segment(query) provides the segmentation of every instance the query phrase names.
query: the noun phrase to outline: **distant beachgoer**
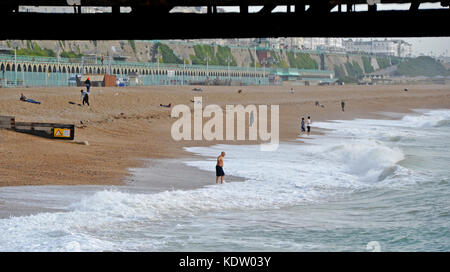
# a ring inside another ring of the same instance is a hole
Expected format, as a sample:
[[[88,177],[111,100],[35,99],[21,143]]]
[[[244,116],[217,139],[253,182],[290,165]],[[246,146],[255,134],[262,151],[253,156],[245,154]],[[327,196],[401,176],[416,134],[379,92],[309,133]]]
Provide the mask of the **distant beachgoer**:
[[[310,116],[308,116],[307,123],[307,132],[310,133],[311,126],[312,120],[311,122]]]
[[[165,107],[170,108],[171,107],[171,103],[170,103],[167,105],[160,104],[160,107]]]
[[[320,106],[320,105],[319,101],[315,101],[315,106]]]
[[[303,132],[307,131],[305,129],[305,121],[303,117],[302,116],[301,125],[301,131]]]
[[[343,101],[342,100],[341,105],[342,110],[344,113],[345,102]]]
[[[83,90],[79,91],[81,92],[82,103],[84,106],[85,102],[88,106],[90,106],[89,101],[89,96],[88,92],[87,92]]]
[[[20,101],[32,103],[37,104],[41,104],[41,102],[33,100],[34,99],[27,98],[26,95],[25,97],[23,93],[21,93]]]
[[[291,88],[290,93],[293,94],[294,94],[294,90],[295,89]]]
[[[87,93],[91,92],[90,91],[91,83],[89,76],[85,82],[85,85],[87,89]]]
[[[221,152],[220,156],[217,158],[216,171],[216,184],[218,184],[219,176],[221,179],[221,184],[223,184],[223,179],[225,174],[223,170],[223,164],[224,166],[223,159],[225,156],[225,152]]]

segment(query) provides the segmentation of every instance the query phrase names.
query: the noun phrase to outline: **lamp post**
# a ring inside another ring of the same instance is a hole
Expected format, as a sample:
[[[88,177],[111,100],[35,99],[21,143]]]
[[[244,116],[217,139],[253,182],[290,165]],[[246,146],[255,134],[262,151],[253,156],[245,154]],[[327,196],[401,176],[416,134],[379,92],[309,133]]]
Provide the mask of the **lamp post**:
[[[262,61],[263,69],[263,77],[264,81],[266,78],[265,69],[266,65],[268,62],[266,58]]]
[[[228,77],[230,80],[230,66],[229,65],[232,60],[229,55],[226,60],[228,66],[227,70],[228,68]]]
[[[207,53],[205,58],[206,62],[206,78],[208,82],[209,76],[209,68],[208,66],[210,58],[209,59],[209,54]]]
[[[112,66],[112,56],[109,56],[109,51],[108,54],[109,65],[108,70],[108,74],[111,75],[112,73],[111,64]]]
[[[14,47],[15,53],[15,61],[14,59],[15,63],[15,86],[17,86],[17,47]]]
[[[247,71],[246,75],[247,79],[247,85],[249,82],[249,63],[247,63]]]
[[[254,74],[255,86],[257,81],[256,78],[256,69],[257,65],[256,65],[258,58],[256,50],[257,50],[256,45],[255,48],[255,61],[254,70]]]
[[[18,46],[17,41],[14,41],[13,45],[14,47],[14,61],[15,65],[14,63],[15,69],[14,69],[15,71],[15,86],[17,86],[17,48]]]
[[[56,45],[57,57],[57,63],[58,69],[57,80],[57,84],[59,83],[60,79],[60,48],[59,44]]]
[[[82,61],[82,67],[81,74],[83,77],[84,73],[84,56],[82,56],[81,63]]]
[[[183,72],[182,81],[182,85],[185,85],[185,81],[186,65],[186,60],[187,59],[183,58]]]
[[[159,51],[159,47],[158,49],[158,53],[156,54],[157,62],[157,69],[158,73],[157,71],[158,75],[157,73],[158,77],[157,75],[158,84],[160,84],[160,61],[159,63],[161,55]]]

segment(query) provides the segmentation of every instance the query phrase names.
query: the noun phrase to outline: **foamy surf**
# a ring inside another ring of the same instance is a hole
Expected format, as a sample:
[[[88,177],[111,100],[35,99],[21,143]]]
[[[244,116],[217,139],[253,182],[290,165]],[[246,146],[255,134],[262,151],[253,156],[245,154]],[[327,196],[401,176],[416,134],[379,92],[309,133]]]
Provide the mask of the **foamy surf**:
[[[245,250],[364,250],[368,242],[378,240],[384,246],[395,250],[436,249],[421,245],[422,241],[431,241],[441,249],[449,246],[447,235],[426,236],[420,226],[427,226],[427,233],[449,227],[448,178],[449,149],[448,127],[442,124],[449,121],[450,111],[432,111],[406,116],[398,120],[357,120],[314,123],[314,128],[328,128],[327,135],[306,139],[306,144],[284,143],[275,152],[261,152],[258,146],[228,145],[185,148],[190,152],[203,156],[202,160],[188,160],[185,164],[211,172],[212,185],[193,190],[174,190],[151,194],[128,193],[116,190],[103,190],[87,195],[65,207],[66,212],[43,213],[0,220],[0,251],[100,251]],[[226,174],[244,177],[246,182],[230,182],[220,185],[214,184],[215,159],[222,150],[227,152],[224,169]],[[399,239],[408,232],[424,239],[418,242]],[[430,212],[429,207],[439,209],[439,213]]]

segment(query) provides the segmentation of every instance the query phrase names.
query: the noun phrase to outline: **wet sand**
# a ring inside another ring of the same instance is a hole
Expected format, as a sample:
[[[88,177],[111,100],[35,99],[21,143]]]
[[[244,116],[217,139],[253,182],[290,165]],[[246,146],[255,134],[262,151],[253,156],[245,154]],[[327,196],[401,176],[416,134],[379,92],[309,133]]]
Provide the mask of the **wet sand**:
[[[26,216],[44,212],[62,212],[69,211],[71,203],[77,203],[83,198],[94,194],[99,191],[110,190],[136,194],[147,194],[175,190],[189,190],[207,186],[215,186],[215,174],[195,168],[182,163],[177,159],[146,159],[142,161],[142,167],[134,168],[130,168],[128,176],[124,178],[123,182],[120,186],[112,185],[74,185],[70,186],[62,185],[28,186],[8,186],[0,187],[0,219],[19,216]],[[242,182],[246,180],[240,177],[227,175],[224,182]],[[202,159],[201,157],[183,159],[183,161]]]

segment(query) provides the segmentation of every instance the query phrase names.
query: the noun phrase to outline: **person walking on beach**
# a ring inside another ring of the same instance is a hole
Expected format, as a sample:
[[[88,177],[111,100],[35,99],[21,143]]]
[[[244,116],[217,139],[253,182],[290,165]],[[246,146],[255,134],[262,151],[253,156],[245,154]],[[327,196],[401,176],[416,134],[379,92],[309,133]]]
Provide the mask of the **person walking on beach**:
[[[303,132],[307,131],[305,129],[305,121],[303,117],[302,116],[301,125],[301,131]]]
[[[307,129],[308,135],[310,132],[311,126],[312,120],[311,122],[310,116],[308,116],[307,123]]]
[[[217,158],[216,171],[216,184],[218,184],[219,176],[221,179],[221,184],[223,184],[223,179],[225,174],[224,173],[223,168],[224,162],[223,164],[223,159],[225,156],[225,152],[221,152],[220,156]]]
[[[89,96],[88,92],[87,92],[83,90],[79,91],[81,92],[82,103],[84,106],[85,102],[88,106],[90,106],[89,103]]]
[[[343,112],[344,112],[345,103],[342,99],[341,103],[341,107]]]
[[[89,76],[85,82],[85,85],[87,89],[87,93],[91,92],[90,91],[91,82]]]

